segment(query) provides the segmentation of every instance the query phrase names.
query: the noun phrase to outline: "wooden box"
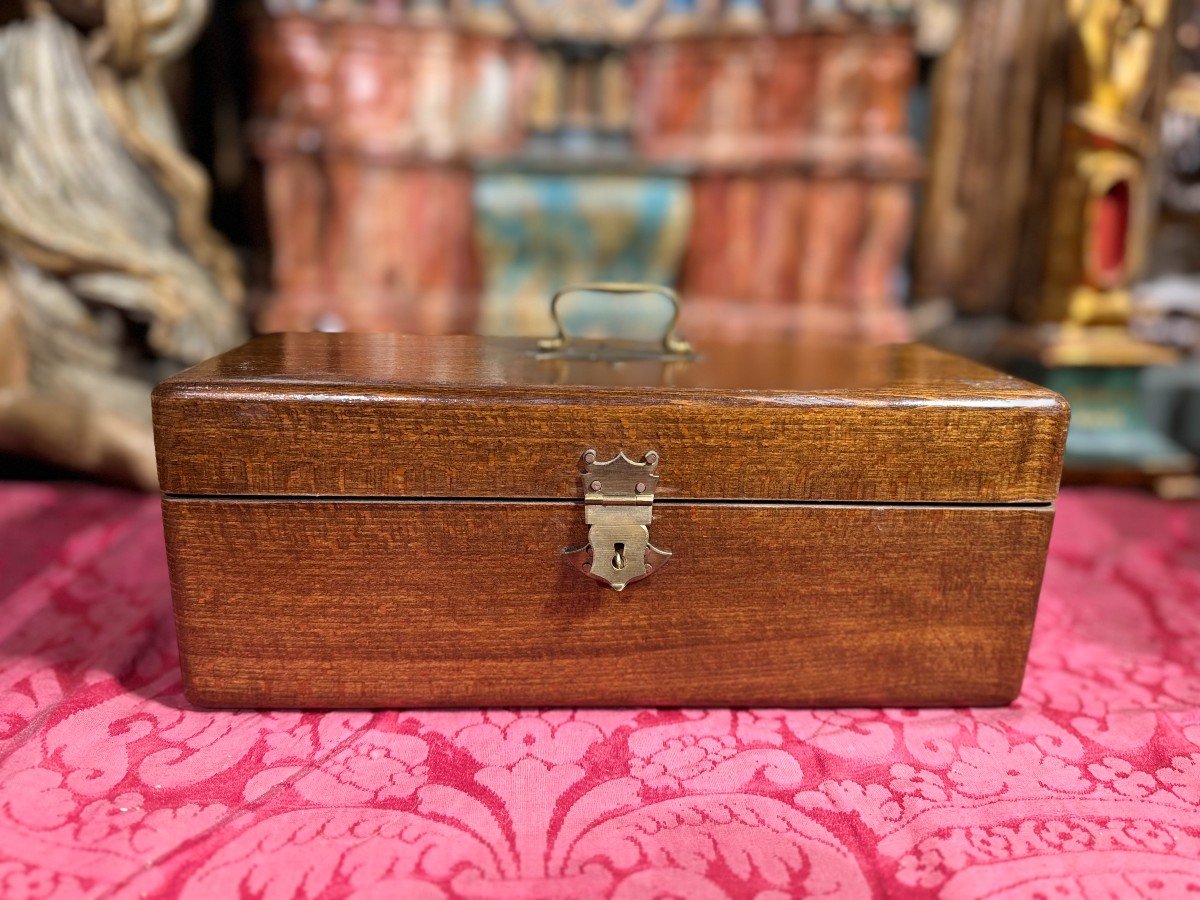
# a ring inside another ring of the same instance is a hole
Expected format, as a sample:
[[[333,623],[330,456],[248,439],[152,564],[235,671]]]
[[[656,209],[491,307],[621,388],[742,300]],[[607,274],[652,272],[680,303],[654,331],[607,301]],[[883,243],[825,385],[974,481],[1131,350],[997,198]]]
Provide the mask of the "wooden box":
[[[922,346],[700,346],[696,357],[539,352],[537,342],[520,339],[309,333],[266,336],[166,380],[154,394],[154,419],[175,613],[187,696],[202,705],[283,707],[991,705],[1010,702],[1020,690],[1049,537],[1069,412],[1063,399],[1048,391]]]

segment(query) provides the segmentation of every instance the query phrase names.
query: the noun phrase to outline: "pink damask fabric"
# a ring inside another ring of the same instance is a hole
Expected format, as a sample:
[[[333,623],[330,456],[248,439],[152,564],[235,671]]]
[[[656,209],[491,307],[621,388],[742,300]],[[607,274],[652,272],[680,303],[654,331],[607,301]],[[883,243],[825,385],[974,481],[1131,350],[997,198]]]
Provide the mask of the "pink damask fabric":
[[[190,708],[180,694],[157,500],[93,486],[0,485],[0,897],[355,897],[688,897],[1060,897],[1200,897],[1200,505],[1169,505],[1134,493],[1064,493],[1023,696],[1011,709],[941,711],[666,710],[527,712],[215,712]]]

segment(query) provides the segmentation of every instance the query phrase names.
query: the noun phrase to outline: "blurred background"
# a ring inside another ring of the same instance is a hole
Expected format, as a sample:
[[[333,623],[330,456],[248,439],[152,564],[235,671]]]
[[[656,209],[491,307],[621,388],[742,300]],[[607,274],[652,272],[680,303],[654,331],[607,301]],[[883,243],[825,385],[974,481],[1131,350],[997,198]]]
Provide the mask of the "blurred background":
[[[814,341],[927,341],[1052,386],[1073,402],[1067,480],[1141,485],[1167,496],[1196,496],[1200,408],[1200,3],[1163,0],[304,0],[0,0],[0,473],[9,477],[87,476],[154,488],[148,391],[163,376],[235,345],[257,330],[342,330],[549,335],[548,297],[566,282],[603,279],[667,283],[683,294],[682,332],[693,341]]]

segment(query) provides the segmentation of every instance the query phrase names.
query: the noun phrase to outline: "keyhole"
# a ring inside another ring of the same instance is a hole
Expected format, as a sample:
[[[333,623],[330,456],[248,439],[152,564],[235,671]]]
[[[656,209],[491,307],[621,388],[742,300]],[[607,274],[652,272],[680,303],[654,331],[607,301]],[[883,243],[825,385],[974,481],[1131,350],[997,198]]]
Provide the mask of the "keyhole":
[[[620,570],[624,568],[625,562],[623,554],[625,546],[623,542],[617,542],[614,544],[615,554],[611,563],[614,570]]]

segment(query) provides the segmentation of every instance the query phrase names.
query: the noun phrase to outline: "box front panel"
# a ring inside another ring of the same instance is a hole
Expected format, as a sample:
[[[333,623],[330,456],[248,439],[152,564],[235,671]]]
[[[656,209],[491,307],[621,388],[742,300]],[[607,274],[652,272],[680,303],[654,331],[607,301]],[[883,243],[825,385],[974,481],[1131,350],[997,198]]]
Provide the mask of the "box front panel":
[[[675,554],[662,570],[618,593],[571,569],[560,550],[586,542],[581,504],[571,502],[166,499],[164,509],[182,664],[189,698],[204,705],[289,707],[986,705],[1009,702],[1020,689],[1053,514],[1050,507],[887,506],[663,503],[654,506],[653,543]]]

